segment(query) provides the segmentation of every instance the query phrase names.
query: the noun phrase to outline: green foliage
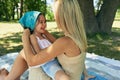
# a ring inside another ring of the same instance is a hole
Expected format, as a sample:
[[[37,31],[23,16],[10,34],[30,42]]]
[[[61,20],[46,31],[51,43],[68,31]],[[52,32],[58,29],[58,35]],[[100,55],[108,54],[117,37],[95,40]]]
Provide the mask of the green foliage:
[[[17,14],[21,14],[17,12],[21,9],[18,9],[21,7],[18,5],[20,2],[20,0],[0,0],[0,20],[4,21],[2,20],[9,21],[13,19],[14,21],[16,13],[18,18],[19,15]],[[27,0],[24,0],[23,5],[23,10],[24,12],[28,11],[35,10],[39,11],[45,14],[46,12],[46,6],[47,8],[46,4],[46,0],[29,0],[31,1]]]
[[[54,20],[54,16],[52,10],[51,11],[51,6],[48,6],[47,8],[46,19],[50,21],[53,21]]]
[[[46,0],[32,0],[28,1],[30,0],[25,0],[24,3],[24,12],[29,11],[30,11],[34,10],[39,11],[45,14],[46,12]]]
[[[15,7],[19,6],[18,5],[17,2],[18,4],[18,0],[0,0],[0,20],[8,20],[8,21],[12,19],[14,14]]]

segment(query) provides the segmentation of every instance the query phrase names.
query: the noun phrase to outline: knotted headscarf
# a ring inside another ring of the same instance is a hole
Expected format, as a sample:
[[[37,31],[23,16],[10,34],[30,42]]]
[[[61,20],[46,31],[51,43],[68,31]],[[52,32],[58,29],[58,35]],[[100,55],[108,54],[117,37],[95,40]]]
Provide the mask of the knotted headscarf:
[[[33,31],[36,25],[37,20],[41,12],[35,11],[28,11],[30,12],[26,12],[20,19],[19,22],[24,28],[28,28],[32,31]]]

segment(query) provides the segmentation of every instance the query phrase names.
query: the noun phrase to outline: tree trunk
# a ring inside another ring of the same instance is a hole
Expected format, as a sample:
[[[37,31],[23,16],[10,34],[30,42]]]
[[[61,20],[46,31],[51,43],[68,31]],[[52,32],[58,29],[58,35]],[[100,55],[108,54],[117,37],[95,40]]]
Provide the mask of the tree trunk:
[[[47,1],[45,0],[45,16],[47,12]]]
[[[98,25],[99,25],[99,29],[101,33],[105,33],[110,34],[111,32],[111,30],[114,19],[117,9],[120,3],[120,0],[104,0],[103,3],[103,5],[102,5],[100,10],[96,17],[97,17]]]
[[[12,14],[12,20],[16,19],[15,18],[15,10],[14,12],[15,8],[15,5],[13,5]]]
[[[79,4],[83,14],[85,26],[86,32],[87,34],[91,34],[98,33],[98,32],[110,34],[111,32],[112,25],[114,20],[115,14],[120,3],[120,0],[103,0],[103,4],[100,10],[97,15],[96,17],[95,14],[93,3],[93,0],[78,0]]]
[[[23,0],[21,0],[20,5],[21,5],[20,8],[20,17],[22,17],[23,9]]]
[[[98,25],[97,22],[95,15],[93,3],[93,0],[78,0],[79,4],[83,14],[85,27],[87,35],[88,34],[92,34],[100,32],[99,31]]]

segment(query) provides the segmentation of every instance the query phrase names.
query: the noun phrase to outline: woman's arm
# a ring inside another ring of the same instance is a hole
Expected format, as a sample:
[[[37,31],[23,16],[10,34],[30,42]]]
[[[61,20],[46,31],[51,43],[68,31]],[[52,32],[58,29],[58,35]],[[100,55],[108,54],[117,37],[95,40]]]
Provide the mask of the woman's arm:
[[[41,49],[38,44],[37,39],[35,36],[36,35],[31,34],[33,35],[30,35],[30,39],[32,47],[35,52],[35,54],[39,52],[40,52]]]
[[[44,34],[51,43],[52,43],[57,39],[55,37],[46,30]]]
[[[30,37],[30,32],[27,28],[26,31],[25,29],[22,37],[23,45],[23,46],[25,53],[26,59],[29,66],[34,66],[40,64],[42,64],[49,61],[50,60],[63,53],[64,53],[66,48],[69,43],[68,39],[67,41],[66,38],[61,38],[55,41],[52,45],[47,48],[42,50],[38,53],[34,55],[32,50],[30,46],[31,45],[30,42],[29,35]],[[61,43],[62,41],[62,45]]]

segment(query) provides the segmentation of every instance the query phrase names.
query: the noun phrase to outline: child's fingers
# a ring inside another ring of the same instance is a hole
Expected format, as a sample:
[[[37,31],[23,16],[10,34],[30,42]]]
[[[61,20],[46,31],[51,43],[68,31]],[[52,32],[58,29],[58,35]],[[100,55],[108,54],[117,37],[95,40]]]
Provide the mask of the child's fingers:
[[[0,69],[0,75],[8,75],[10,73],[4,68],[2,69]]]

